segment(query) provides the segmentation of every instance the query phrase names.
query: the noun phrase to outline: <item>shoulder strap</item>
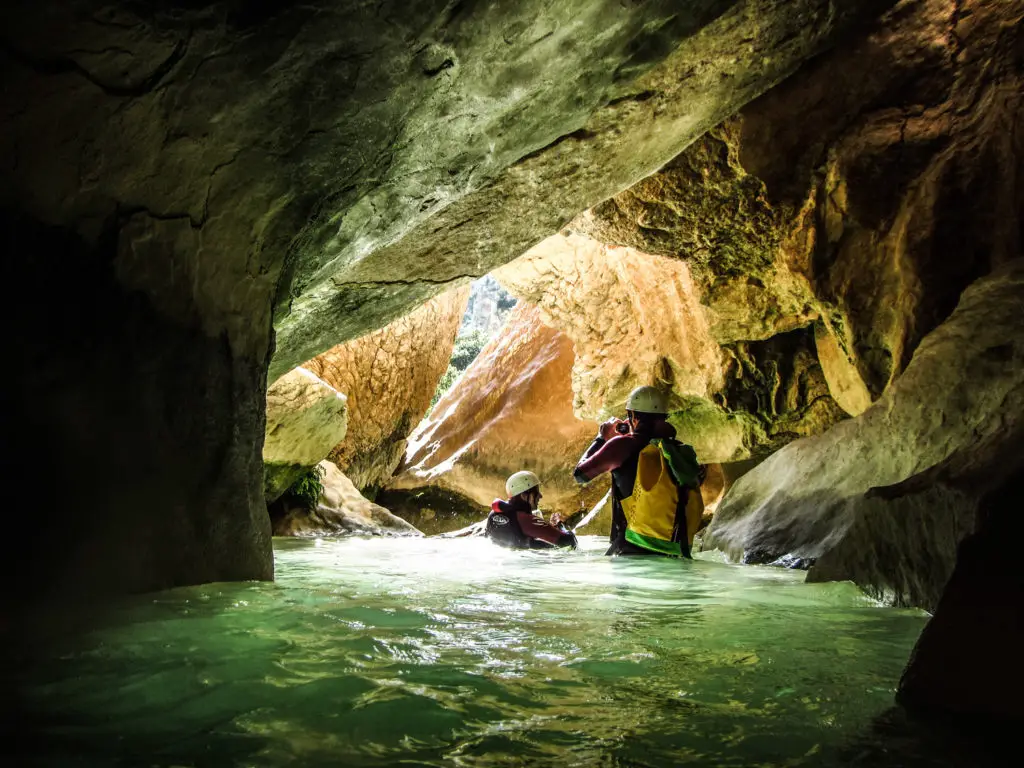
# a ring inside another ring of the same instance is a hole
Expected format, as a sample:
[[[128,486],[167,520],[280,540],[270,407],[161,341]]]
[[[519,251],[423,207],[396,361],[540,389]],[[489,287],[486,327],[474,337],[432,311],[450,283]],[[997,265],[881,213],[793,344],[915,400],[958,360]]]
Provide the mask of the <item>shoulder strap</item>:
[[[651,441],[659,446],[677,484],[681,486],[695,487],[699,486],[699,465],[694,448],[675,439],[656,439]]]

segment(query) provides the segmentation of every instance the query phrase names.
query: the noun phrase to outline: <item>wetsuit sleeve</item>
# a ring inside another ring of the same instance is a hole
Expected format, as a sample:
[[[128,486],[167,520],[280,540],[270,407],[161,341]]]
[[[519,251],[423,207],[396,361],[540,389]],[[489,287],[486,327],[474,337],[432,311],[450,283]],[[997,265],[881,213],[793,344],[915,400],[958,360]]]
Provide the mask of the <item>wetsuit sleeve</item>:
[[[531,513],[527,512],[518,512],[517,516],[520,527],[525,535],[532,539],[538,539],[555,545],[564,546],[575,542],[575,536],[567,535],[562,531],[541,520]]]
[[[574,477],[578,483],[582,484],[594,479],[604,473],[618,468],[629,458],[632,452],[636,447],[633,440],[626,436],[617,436],[606,442],[592,453],[588,452],[577,466],[574,472]]]

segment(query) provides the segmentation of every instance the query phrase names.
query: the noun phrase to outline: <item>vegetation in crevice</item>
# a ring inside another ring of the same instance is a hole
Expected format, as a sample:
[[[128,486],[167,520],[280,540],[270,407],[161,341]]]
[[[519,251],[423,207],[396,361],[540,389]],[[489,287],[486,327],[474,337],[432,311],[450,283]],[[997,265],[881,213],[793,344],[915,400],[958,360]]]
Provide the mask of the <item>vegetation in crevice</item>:
[[[323,478],[326,471],[319,464],[312,467],[295,481],[284,494],[284,498],[296,505],[301,506],[310,511],[314,511],[317,507],[321,495],[323,491]]]

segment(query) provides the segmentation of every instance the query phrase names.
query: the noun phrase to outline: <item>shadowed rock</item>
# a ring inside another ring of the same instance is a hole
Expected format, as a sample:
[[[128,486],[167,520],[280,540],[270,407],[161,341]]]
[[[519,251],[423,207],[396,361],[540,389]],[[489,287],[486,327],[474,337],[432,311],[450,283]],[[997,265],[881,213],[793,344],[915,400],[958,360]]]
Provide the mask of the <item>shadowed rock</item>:
[[[907,369],[880,400],[858,417],[838,424],[824,434],[791,443],[739,479],[720,504],[710,531],[710,543],[738,556],[749,550],[816,559],[810,580],[851,579],[879,597],[901,604],[934,608],[952,571],[958,542],[974,528],[978,495],[1018,463],[1015,447],[1024,406],[1024,318],[1020,311],[1024,277],[1024,260],[1018,260],[968,288],[952,316],[924,339]]]

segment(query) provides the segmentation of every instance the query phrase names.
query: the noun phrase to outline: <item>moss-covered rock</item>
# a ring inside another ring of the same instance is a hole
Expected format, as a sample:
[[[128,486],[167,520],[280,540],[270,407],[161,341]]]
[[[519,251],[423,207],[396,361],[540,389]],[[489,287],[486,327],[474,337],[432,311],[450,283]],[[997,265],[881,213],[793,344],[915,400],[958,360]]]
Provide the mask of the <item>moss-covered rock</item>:
[[[267,396],[267,427],[263,450],[265,470],[264,481],[264,492],[268,502],[273,502],[306,471],[323,460],[345,435],[348,423],[347,398],[311,372],[303,368],[297,368],[282,377],[269,388]]]
[[[351,535],[392,536],[421,536],[421,532],[408,522],[393,514],[387,509],[363,497],[348,478],[332,462],[324,461],[319,464],[323,472],[322,482],[323,488],[319,501],[313,509],[291,502],[286,496],[270,507],[273,534],[277,536],[332,537]]]

